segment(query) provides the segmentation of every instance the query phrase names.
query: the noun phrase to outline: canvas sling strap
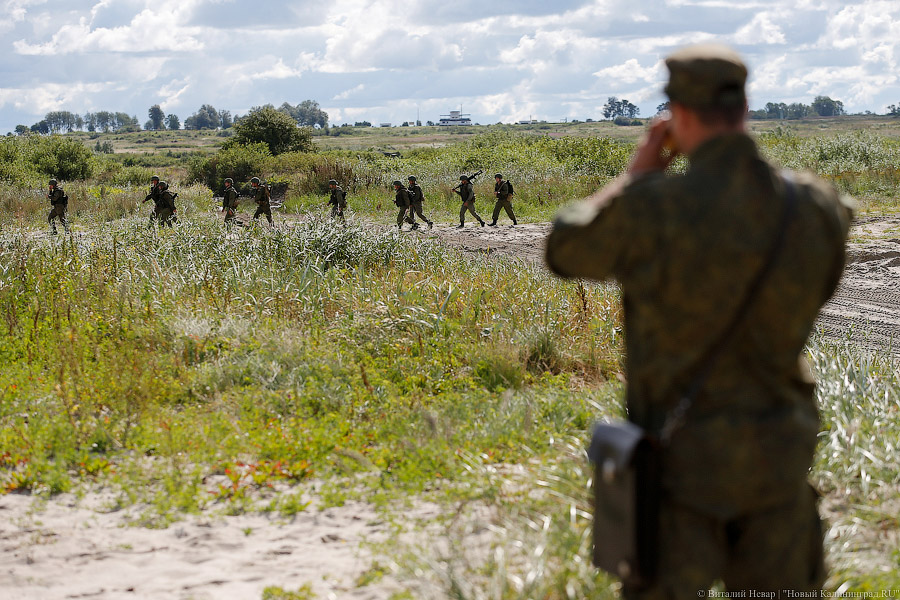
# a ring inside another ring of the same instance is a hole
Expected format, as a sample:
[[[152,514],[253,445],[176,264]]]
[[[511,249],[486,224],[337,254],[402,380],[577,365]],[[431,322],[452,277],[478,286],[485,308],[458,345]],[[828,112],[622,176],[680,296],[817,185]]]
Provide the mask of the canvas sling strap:
[[[719,335],[701,356],[696,373],[675,406],[667,415],[658,438],[632,422],[600,423],[595,425],[588,454],[594,465],[593,561],[596,566],[619,577],[629,586],[642,587],[651,584],[656,574],[656,550],[658,530],[660,452],[668,445],[674,433],[684,425],[686,416],[721,354],[747,314],[772,270],[784,244],[788,227],[796,211],[796,185],[790,173],[785,172],[780,176],[785,186],[785,203],[772,246],[733,315]]]

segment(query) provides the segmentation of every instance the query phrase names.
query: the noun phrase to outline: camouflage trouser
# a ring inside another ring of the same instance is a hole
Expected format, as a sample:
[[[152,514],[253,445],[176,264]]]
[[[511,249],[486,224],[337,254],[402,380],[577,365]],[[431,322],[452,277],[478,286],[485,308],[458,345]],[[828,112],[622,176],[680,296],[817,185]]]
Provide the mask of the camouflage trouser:
[[[337,204],[332,204],[330,215],[332,219],[338,218],[342,221],[345,220],[343,211],[343,207],[342,207]]]
[[[256,220],[262,215],[265,214],[266,217],[269,224],[273,224],[273,221],[270,204],[268,203],[259,204],[254,214],[253,219]]]
[[[174,212],[170,209],[166,207],[160,207],[156,212],[156,217],[159,221],[161,225],[172,227],[173,223],[177,223],[177,217]]]
[[[810,592],[821,590],[826,574],[823,558],[823,534],[816,506],[816,493],[803,481],[793,501],[785,504],[723,521],[683,506],[664,501],[660,511],[658,580],[652,588],[639,590],[625,588],[622,595],[628,599],[654,600],[692,598],[704,598],[714,580],[721,579],[729,591],[751,597],[752,592],[776,592],[783,590]]]
[[[52,233],[57,233],[55,221],[57,217],[62,224],[66,232],[69,232],[68,222],[66,216],[67,205],[63,204],[53,204],[48,215],[48,223],[50,224]]]
[[[464,202],[461,206],[460,212],[459,214],[460,224],[463,225],[465,221],[465,214],[468,210],[476,219],[480,223],[484,223],[483,219],[479,216],[475,210],[474,206],[474,202]]]
[[[423,214],[422,202],[415,202],[410,205],[409,210],[409,221],[415,225],[415,215],[417,215],[427,224],[431,225],[433,223]]]
[[[495,204],[492,216],[492,222],[496,223],[500,214],[501,208],[505,209],[506,213],[513,222],[513,225],[517,223],[513,210],[511,201],[508,199],[498,199]]]
[[[235,223],[236,219],[236,212],[234,208],[227,207],[223,207],[225,214],[224,224],[229,225]]]
[[[398,209],[399,210],[396,222],[398,227],[402,227],[402,223],[405,221],[408,223],[414,223],[407,214],[409,210],[408,204],[403,206],[399,206]]]

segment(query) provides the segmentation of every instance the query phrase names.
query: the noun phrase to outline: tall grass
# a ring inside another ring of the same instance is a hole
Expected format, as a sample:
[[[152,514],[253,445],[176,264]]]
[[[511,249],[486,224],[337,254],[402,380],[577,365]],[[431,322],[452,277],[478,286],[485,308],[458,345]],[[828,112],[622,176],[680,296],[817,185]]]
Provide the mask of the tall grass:
[[[521,600],[528,598],[611,598],[617,596],[618,584],[591,566],[591,470],[586,457],[587,431],[580,429],[555,439],[547,448],[515,466],[499,467],[478,457],[470,457],[471,478],[466,495],[439,525],[425,524],[430,542],[413,544],[393,565],[395,571],[409,578],[409,586],[423,597],[464,599]],[[807,351],[818,383],[817,400],[822,416],[821,439],[811,477],[825,495],[820,508],[827,525],[826,547],[831,573],[826,585],[829,590],[880,593],[900,586],[900,552],[896,549],[900,533],[898,517],[900,484],[895,455],[900,443],[900,371],[890,357],[880,356],[848,344],[836,344],[814,337]],[[610,385],[593,399],[594,417],[620,413],[620,390]]]
[[[242,509],[252,495],[276,483],[375,472],[377,488],[415,490],[466,474],[462,454],[484,454],[499,462],[518,461],[523,447],[544,448],[551,437],[589,422],[590,408],[572,388],[574,381],[603,381],[619,371],[615,291],[598,288],[586,292],[526,265],[466,257],[431,243],[362,228],[344,228],[313,219],[288,229],[253,228],[229,233],[203,219],[161,231],[149,230],[142,220],[126,219],[53,243],[29,235],[0,237],[0,304],[4,311],[0,337],[0,485],[7,491],[55,492],[99,479],[123,491],[122,502],[147,502],[162,521],[213,502]],[[553,368],[529,361],[527,350],[535,314],[542,314],[541,331],[577,333],[555,348]],[[585,304],[611,307],[597,315],[585,315]]]

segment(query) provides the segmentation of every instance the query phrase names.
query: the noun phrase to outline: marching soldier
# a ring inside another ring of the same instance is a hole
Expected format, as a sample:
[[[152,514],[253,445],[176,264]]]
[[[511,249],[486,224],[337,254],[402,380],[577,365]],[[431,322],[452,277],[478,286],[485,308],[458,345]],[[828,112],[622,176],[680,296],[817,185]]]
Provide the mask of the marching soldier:
[[[409,210],[409,218],[412,222],[413,226],[416,227],[415,215],[417,214],[421,219],[427,223],[429,229],[433,228],[433,223],[424,215],[423,210],[424,195],[422,189],[417,183],[417,178],[412,175],[408,177],[408,191],[410,205]]]
[[[270,199],[270,193],[267,186],[262,185],[258,177],[253,177],[250,182],[252,190],[254,194],[254,200],[257,205],[257,209],[252,219],[257,220],[264,213],[269,224],[273,226],[273,220],[271,212]]]
[[[343,222],[345,222],[344,211],[347,205],[346,200],[346,192],[339,186],[337,181],[332,179],[328,182],[330,190],[330,197],[328,203],[331,207],[331,211],[330,215],[332,219],[338,218]]]
[[[159,184],[160,180],[159,176],[154,175],[151,179],[151,187],[147,195],[142,203],[152,200],[154,205],[153,211],[151,212],[150,219],[151,227],[155,220],[159,220],[160,200],[160,195]]]
[[[493,211],[492,222],[487,225],[492,227],[496,226],[500,213],[501,208],[503,207],[515,226],[517,221],[512,208],[510,188],[508,181],[503,181],[503,175],[498,172],[495,176],[495,189],[494,193],[496,198],[496,202]]]
[[[57,230],[55,220],[58,218],[62,224],[66,233],[70,233],[68,222],[66,216],[68,198],[63,189],[59,187],[56,179],[50,179],[48,185],[48,192],[47,197],[51,204],[51,209],[48,215],[48,222],[50,225],[52,235],[57,235]]]
[[[225,178],[224,183],[225,189],[223,195],[223,201],[222,208],[225,213],[224,225],[230,225],[235,222],[236,214],[236,209],[238,205],[238,191],[233,187],[233,178]]]
[[[395,180],[392,185],[393,185],[395,192],[394,204],[399,208],[397,219],[397,225],[398,229],[402,229],[402,223],[405,221],[413,224],[414,228],[418,228],[414,221],[411,221],[407,214],[410,208],[409,195],[407,190],[399,180]]]
[[[178,222],[176,212],[175,200],[177,197],[177,193],[173,193],[170,189],[166,181],[160,181],[157,186],[159,191],[159,201],[157,215],[161,225],[167,226],[171,228],[173,224]]]
[[[460,223],[456,228],[463,228],[465,221],[465,213],[469,211],[484,228],[485,222],[477,213],[474,208],[475,198],[473,187],[468,176],[462,175],[460,178],[460,185],[454,191],[460,196],[462,203],[459,215]]]

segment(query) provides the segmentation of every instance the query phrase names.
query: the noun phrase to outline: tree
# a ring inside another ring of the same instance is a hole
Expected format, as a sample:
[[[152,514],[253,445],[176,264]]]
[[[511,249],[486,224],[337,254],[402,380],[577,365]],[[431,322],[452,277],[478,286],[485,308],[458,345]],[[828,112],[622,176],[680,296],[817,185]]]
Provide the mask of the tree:
[[[354,123],[354,127],[370,127],[372,126],[371,122],[365,121],[357,121]]]
[[[233,127],[233,120],[230,111],[226,110],[219,111],[220,125],[222,129],[227,129]]]
[[[670,107],[670,103],[671,102],[667,101],[660,104],[656,107],[657,114],[659,114],[665,111],[668,111]]]
[[[219,114],[213,106],[204,103],[196,113],[186,119],[184,123],[184,128],[196,130],[207,129],[218,129],[221,121]]]
[[[51,130],[49,125],[46,120],[43,120],[31,126],[30,130],[35,133],[46,135],[50,134]]]
[[[900,106],[891,104],[893,105],[887,105],[887,114],[891,116],[900,116]]]
[[[299,125],[312,127],[317,126],[321,128],[327,127],[328,121],[328,114],[320,108],[318,102],[311,100],[305,100],[296,106],[293,106],[286,102],[281,105],[278,110],[291,116]]]
[[[811,111],[810,106],[800,103],[792,103],[786,107],[786,119],[792,120],[804,118],[810,115]]]
[[[311,133],[308,129],[298,127],[294,119],[285,113],[270,106],[251,109],[250,113],[234,125],[235,134],[225,145],[247,145],[257,143],[265,143],[273,155],[295,151],[306,152],[312,149]]]
[[[169,114],[165,120],[165,124],[168,130],[176,130],[180,129],[181,125],[180,120],[178,116],[174,114]]]
[[[24,135],[28,133],[29,132],[29,128],[27,126],[23,125],[17,125],[14,130],[17,136],[18,135]]]
[[[616,97],[609,97],[607,102],[604,106],[602,112],[605,118],[610,119],[617,117],[624,117],[633,118],[637,116],[640,112],[638,107],[625,99],[620,100]]]
[[[827,96],[817,96],[813,101],[810,109],[820,116],[837,116],[845,114],[842,102],[834,100]]]
[[[159,104],[154,104],[148,111],[149,119],[144,128],[148,130],[161,130],[165,128],[164,123],[165,115]]]

